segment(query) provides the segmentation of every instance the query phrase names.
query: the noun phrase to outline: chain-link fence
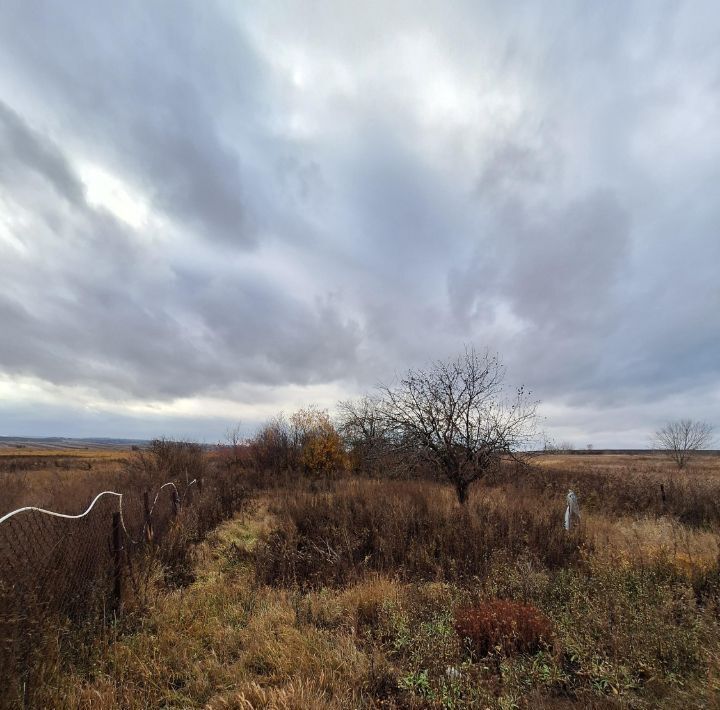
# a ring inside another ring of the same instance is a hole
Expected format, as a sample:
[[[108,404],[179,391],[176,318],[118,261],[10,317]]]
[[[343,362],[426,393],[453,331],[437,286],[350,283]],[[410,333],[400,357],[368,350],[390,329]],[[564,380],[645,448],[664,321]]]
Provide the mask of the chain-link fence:
[[[121,492],[110,490],[98,493],[81,513],[72,514],[33,507],[19,508],[0,517],[0,666],[4,687],[0,693],[0,705],[26,707],[34,684],[42,676],[43,648],[59,630],[97,629],[99,624],[117,619],[127,599],[141,592],[138,587],[154,560],[167,569],[184,554],[189,543],[202,537],[208,529],[237,510],[244,499],[244,490],[235,476],[216,467],[208,469],[198,457],[195,468],[204,475],[189,480],[188,467],[184,465],[182,473],[155,465],[154,480],[164,471],[175,479],[153,487],[129,486]]]

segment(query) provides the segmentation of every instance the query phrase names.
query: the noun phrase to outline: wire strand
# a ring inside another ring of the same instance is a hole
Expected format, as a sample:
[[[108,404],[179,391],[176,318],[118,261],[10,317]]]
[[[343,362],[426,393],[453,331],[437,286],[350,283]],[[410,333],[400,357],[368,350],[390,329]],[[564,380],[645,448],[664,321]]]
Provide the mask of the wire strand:
[[[118,508],[120,516],[121,525],[126,536],[131,543],[136,545],[140,542],[133,539],[128,530],[124,520],[122,503],[124,494],[113,491],[103,491],[96,496],[84,512],[76,515],[57,512],[34,506],[26,506],[7,513],[0,518],[0,525],[17,515],[26,512],[37,512],[59,518],[76,520],[84,517],[89,514],[97,502],[102,496],[109,495],[118,497]],[[186,487],[184,492],[181,496],[175,483],[171,481],[161,485],[157,492],[152,505],[149,511],[149,516],[151,516],[163,488],[170,486],[174,489],[177,496],[179,505],[182,506],[189,489],[193,484],[197,484],[197,479],[193,479]]]

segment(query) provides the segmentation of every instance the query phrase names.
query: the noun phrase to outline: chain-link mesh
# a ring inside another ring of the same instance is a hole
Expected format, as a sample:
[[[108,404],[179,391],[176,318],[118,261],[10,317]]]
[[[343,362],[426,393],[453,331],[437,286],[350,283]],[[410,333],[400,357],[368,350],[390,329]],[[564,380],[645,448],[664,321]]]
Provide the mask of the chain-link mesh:
[[[44,629],[54,624],[56,629],[65,624],[77,625],[93,618],[110,618],[119,609],[124,587],[130,583],[133,561],[146,549],[154,549],[183,518],[184,509],[191,507],[198,490],[198,481],[176,482],[165,484],[152,491],[130,490],[121,494],[111,491],[99,496],[85,513],[74,517],[62,516],[38,509],[26,508],[6,514],[0,521],[0,667],[5,681],[17,684],[21,705],[23,689],[32,665],[31,657],[38,652]]]

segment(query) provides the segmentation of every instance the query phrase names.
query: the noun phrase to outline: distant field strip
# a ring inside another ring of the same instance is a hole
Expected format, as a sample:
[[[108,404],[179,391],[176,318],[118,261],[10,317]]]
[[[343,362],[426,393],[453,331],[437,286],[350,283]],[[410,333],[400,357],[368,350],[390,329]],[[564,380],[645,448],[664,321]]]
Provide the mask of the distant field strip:
[[[74,450],[30,449],[16,449],[2,448],[0,451],[0,460],[8,459],[34,457],[41,458],[47,460],[60,458],[73,459],[99,459],[114,458],[120,460],[126,458],[123,453],[116,450],[82,450],[78,449]]]

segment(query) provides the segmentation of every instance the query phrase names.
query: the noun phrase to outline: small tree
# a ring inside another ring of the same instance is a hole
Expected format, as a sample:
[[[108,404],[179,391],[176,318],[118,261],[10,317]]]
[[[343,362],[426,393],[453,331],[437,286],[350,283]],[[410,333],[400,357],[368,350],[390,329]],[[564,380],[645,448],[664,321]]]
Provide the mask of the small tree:
[[[293,444],[296,464],[303,469],[305,473],[328,476],[347,469],[347,458],[341,438],[326,411],[311,407],[306,409],[300,409],[291,416],[290,421],[291,440]]]
[[[436,362],[428,370],[410,370],[396,386],[381,386],[378,407],[383,419],[383,426],[389,446],[411,455],[417,455],[431,462],[454,487],[459,501],[465,504],[470,484],[481,478],[506,455],[513,456],[529,442],[534,433],[536,406],[521,386],[509,401],[503,395],[504,368],[497,357],[486,352],[482,356],[471,348],[455,359]]]
[[[687,419],[683,419],[668,423],[656,432],[655,439],[657,445],[667,453],[680,469],[684,468],[694,452],[700,449],[707,448],[711,442],[713,427],[705,422]]]
[[[342,441],[327,412],[313,407],[294,412],[287,420],[282,413],[264,424],[249,444],[248,448],[252,453],[256,466],[259,470],[272,471],[277,474],[293,471],[302,471],[308,474],[331,475],[347,468],[347,457]]]

